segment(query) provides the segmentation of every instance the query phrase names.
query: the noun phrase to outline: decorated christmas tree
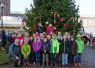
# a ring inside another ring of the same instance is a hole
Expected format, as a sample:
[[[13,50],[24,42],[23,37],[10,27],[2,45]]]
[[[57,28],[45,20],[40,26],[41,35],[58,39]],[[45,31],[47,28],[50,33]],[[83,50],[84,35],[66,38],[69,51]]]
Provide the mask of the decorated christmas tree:
[[[47,23],[45,22],[52,23],[55,28],[59,31],[64,31],[62,32],[68,31],[72,33],[78,32],[80,30],[81,26],[81,22],[79,21],[79,17],[80,17],[78,13],[79,11],[79,6],[76,5],[75,2],[76,4],[75,0],[33,0],[33,5],[31,5],[31,9],[29,11],[27,8],[26,13],[26,18],[27,16],[26,22],[28,23],[26,23],[30,30],[34,28],[36,24],[40,22],[41,23],[44,25]]]

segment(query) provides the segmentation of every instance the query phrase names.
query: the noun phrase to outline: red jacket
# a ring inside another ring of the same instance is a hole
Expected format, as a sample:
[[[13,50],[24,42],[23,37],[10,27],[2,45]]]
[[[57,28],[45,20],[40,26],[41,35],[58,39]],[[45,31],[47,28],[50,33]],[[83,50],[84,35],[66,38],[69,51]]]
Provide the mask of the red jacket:
[[[21,49],[22,47],[22,46],[24,43],[24,39],[25,38],[21,37],[16,38],[19,39],[19,45]]]
[[[48,26],[47,29],[47,34],[51,34],[54,33],[54,27],[52,27]]]

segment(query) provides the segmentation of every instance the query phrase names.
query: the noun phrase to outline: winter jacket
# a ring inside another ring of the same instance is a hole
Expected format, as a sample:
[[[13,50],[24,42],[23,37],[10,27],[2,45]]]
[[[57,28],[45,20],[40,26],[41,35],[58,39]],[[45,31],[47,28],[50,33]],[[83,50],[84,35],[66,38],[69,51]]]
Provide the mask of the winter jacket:
[[[37,32],[39,33],[43,33],[43,26],[37,26]]]
[[[80,38],[76,40],[77,48],[77,53],[83,53],[84,47],[84,43],[82,39]]]
[[[32,45],[33,49],[33,51],[36,52],[40,52],[42,48],[42,43],[41,39],[36,40],[35,38]]]
[[[19,46],[14,44],[15,43],[12,43],[9,48],[9,50],[8,54],[10,58],[15,58],[16,56],[20,57],[20,47]]]
[[[75,55],[77,53],[77,49],[76,42],[71,40],[70,41],[69,52],[70,55]]]
[[[67,38],[64,42],[64,38],[62,41],[62,50],[61,48],[62,52],[63,53],[68,53],[69,52],[70,40]]]
[[[29,44],[24,44],[22,47],[21,52],[23,56],[29,56],[31,51],[31,48]]]
[[[30,44],[31,50],[31,54],[33,51],[33,47],[32,46],[34,38],[32,41],[31,38],[28,42],[29,46]]]
[[[42,50],[44,54],[44,51],[46,51],[46,53],[49,53],[49,48],[50,50],[48,43],[49,42],[43,42]]]
[[[24,43],[24,39],[25,38],[21,37],[16,38],[19,39],[19,45],[21,49],[22,47],[22,46]]]
[[[60,48],[59,53],[62,53],[62,39],[57,39],[59,43],[59,50]]]
[[[59,43],[57,39],[52,39],[52,44],[50,49],[50,53],[54,53],[58,54],[59,52]]]
[[[6,45],[6,35],[4,31],[2,31],[1,40],[2,45]]]
[[[54,33],[54,28],[49,26],[47,28],[47,34],[51,34]]]
[[[52,45],[52,40],[50,39],[51,40],[47,40],[48,47],[49,49],[49,53],[50,51],[50,49]]]

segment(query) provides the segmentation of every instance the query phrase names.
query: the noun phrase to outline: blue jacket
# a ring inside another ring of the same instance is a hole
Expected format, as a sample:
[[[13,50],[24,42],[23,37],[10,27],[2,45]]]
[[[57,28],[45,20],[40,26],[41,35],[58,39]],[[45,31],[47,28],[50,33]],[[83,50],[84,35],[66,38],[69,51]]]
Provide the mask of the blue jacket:
[[[15,43],[12,43],[9,48],[9,52],[8,53],[9,57],[15,58],[16,56],[20,57],[20,47],[19,46],[14,44]]]

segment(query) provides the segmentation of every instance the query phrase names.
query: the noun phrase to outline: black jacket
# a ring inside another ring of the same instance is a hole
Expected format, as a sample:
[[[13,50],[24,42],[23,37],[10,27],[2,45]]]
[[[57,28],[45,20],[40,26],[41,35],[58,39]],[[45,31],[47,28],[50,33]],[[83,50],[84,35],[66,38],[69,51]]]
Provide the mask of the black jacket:
[[[69,52],[69,54],[74,55],[76,54],[77,50],[77,46],[75,41],[72,41],[70,40]]]
[[[62,41],[62,53],[69,53],[69,52],[70,40],[67,38],[64,42],[64,38]]]

